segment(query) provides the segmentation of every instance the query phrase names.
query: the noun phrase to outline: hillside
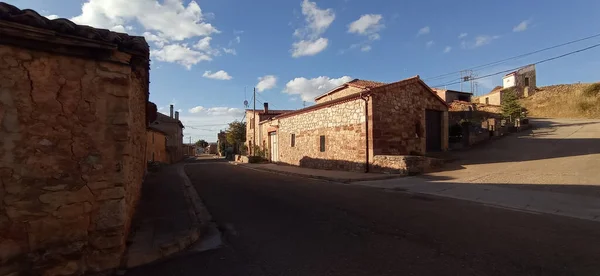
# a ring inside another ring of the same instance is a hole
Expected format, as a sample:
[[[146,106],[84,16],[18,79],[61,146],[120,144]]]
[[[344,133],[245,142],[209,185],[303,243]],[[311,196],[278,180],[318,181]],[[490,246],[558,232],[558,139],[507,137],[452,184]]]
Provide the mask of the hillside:
[[[566,118],[595,118],[600,119],[600,83],[586,84],[565,84],[540,87],[533,96],[521,100],[522,105],[528,110],[529,117]]]

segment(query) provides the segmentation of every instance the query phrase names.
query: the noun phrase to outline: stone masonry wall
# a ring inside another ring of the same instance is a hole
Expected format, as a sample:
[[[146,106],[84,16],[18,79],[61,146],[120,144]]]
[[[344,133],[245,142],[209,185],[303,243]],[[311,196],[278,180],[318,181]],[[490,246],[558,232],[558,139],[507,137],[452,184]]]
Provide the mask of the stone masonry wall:
[[[115,60],[131,61],[132,65],[67,56],[0,45],[0,165],[0,276],[25,270],[36,275],[73,275],[89,271],[98,271],[118,266],[123,252],[131,218],[138,199],[144,170],[146,137],[145,130],[145,110],[147,98],[148,72],[147,61],[137,64],[130,55],[114,50]]]
[[[279,162],[306,167],[358,171],[363,171],[365,162],[366,154],[365,142],[366,136],[364,107],[365,103],[362,99],[357,99],[331,106],[279,119],[277,132],[278,140]],[[320,152],[320,135],[325,135],[325,152]],[[295,134],[295,146],[291,147],[291,134]]]
[[[364,90],[360,88],[351,86],[347,86],[347,87],[336,92],[319,99],[315,101],[316,103],[317,104],[322,103],[336,99],[353,94],[358,93]]]
[[[400,83],[383,87],[383,91],[377,91],[372,94],[373,105],[372,110],[373,113],[372,118],[373,135],[372,136],[374,155],[402,155],[425,154],[426,148],[426,130],[425,113],[426,109],[436,110],[444,112],[442,123],[442,149],[445,150],[448,146],[448,121],[447,106],[434,94],[416,81],[409,84],[404,84]]]
[[[155,161],[155,162],[168,163],[169,161],[169,157],[166,151],[166,137],[163,133],[149,129],[147,132],[147,137],[146,156],[145,158],[146,162]]]

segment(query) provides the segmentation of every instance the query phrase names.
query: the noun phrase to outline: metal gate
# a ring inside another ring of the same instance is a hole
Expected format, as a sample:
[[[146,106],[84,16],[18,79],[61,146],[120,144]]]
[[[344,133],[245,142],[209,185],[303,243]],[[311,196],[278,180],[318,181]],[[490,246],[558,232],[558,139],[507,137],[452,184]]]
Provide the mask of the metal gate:
[[[277,133],[275,132],[271,132],[270,134],[269,132],[270,142],[270,156],[271,162],[278,162],[278,140]]]
[[[434,110],[426,110],[426,151],[429,152],[441,151],[442,121],[442,112]]]

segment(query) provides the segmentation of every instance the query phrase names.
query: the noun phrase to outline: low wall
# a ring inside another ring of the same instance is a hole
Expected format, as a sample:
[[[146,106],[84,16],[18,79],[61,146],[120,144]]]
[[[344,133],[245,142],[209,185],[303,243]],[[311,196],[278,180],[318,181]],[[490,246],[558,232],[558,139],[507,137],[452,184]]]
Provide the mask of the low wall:
[[[394,174],[405,175],[411,175],[423,173],[431,169],[442,165],[443,161],[439,159],[432,158],[421,156],[399,155],[375,155],[372,160],[370,172],[374,172]]]

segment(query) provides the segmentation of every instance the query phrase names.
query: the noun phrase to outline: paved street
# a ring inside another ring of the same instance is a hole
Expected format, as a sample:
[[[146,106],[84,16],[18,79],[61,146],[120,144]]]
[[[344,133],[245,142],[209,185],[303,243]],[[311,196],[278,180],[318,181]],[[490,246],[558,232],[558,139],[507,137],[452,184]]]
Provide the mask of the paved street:
[[[531,121],[536,128],[535,130],[509,136],[490,143],[483,144],[473,149],[456,154],[457,161],[448,165],[443,172],[429,174],[425,177],[430,180],[459,183],[495,184],[517,188],[541,190],[595,196],[600,196],[600,120],[556,119],[536,119]]]
[[[187,172],[223,234],[224,243],[221,248],[204,252],[182,254],[175,258],[129,271],[126,275],[598,275],[600,271],[600,223],[549,215],[539,215],[494,208],[466,201],[409,194],[404,192],[351,185],[346,185],[255,171],[222,163],[203,162],[187,166]]]

